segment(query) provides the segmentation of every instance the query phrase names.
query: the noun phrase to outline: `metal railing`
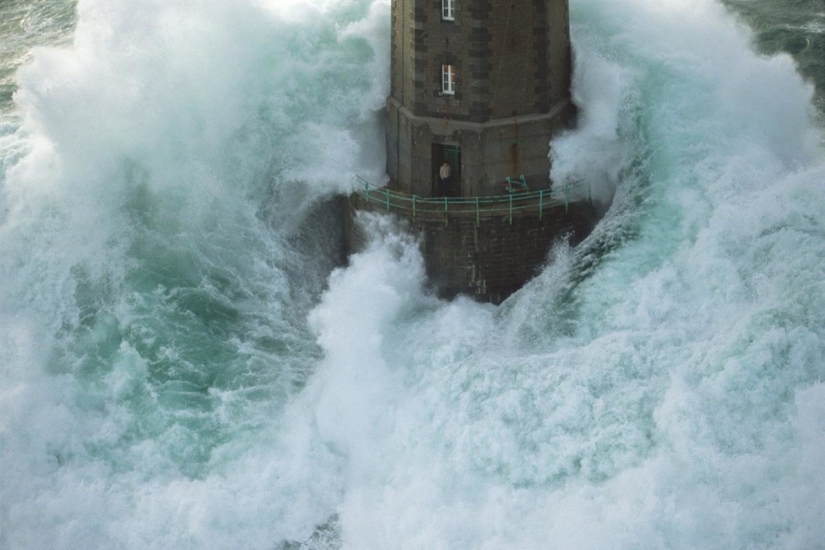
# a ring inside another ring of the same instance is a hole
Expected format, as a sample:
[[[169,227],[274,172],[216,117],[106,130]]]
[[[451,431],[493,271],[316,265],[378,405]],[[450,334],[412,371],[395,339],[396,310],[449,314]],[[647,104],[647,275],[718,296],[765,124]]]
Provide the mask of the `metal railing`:
[[[552,189],[546,189],[534,191],[512,192],[506,195],[463,197],[444,197],[430,198],[393,191],[385,187],[376,187],[360,177],[355,176],[356,184],[352,190],[368,203],[385,210],[411,217],[414,221],[418,218],[433,219],[443,217],[446,224],[449,217],[474,218],[477,224],[483,219],[498,216],[507,216],[511,225],[515,216],[528,213],[537,214],[540,220],[547,210],[564,205],[566,212],[569,206],[573,189],[582,190],[584,182],[580,180]]]

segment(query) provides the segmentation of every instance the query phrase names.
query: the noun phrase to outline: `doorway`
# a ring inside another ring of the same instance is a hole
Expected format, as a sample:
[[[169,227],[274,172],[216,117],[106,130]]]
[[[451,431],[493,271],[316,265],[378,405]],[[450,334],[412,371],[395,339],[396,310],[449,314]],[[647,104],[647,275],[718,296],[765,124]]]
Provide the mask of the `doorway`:
[[[461,152],[460,147],[452,145],[436,144],[432,144],[432,197],[457,197],[461,196]],[[445,180],[441,177],[442,173],[442,166],[446,163],[448,167],[449,177]]]

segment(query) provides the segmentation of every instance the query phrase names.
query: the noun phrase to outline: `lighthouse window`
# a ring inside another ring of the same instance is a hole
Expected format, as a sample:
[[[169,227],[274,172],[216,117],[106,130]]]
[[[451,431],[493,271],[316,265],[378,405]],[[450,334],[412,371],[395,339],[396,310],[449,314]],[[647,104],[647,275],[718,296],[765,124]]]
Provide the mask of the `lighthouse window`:
[[[449,21],[455,21],[455,0],[442,0],[442,20]]]
[[[456,71],[454,65],[442,65],[442,94],[446,94],[451,95],[455,94],[455,81]]]

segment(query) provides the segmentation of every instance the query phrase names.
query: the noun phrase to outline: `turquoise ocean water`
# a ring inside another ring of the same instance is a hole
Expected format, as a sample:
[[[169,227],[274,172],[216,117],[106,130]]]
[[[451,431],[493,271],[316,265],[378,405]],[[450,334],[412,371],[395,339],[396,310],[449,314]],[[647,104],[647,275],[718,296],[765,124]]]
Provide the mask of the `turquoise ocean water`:
[[[388,90],[389,0],[2,0],[0,15],[0,548],[5,549],[635,549],[825,549],[825,174],[822,122],[825,109],[825,2],[801,0],[570,0],[579,127],[554,141],[554,178],[586,178],[609,210],[590,238],[574,251],[560,243],[537,278],[500,307],[436,299],[427,292],[415,243],[375,219],[376,241],[345,268],[336,268],[340,228],[326,216],[326,200],[348,190],[354,173],[377,181],[383,172],[383,103]]]

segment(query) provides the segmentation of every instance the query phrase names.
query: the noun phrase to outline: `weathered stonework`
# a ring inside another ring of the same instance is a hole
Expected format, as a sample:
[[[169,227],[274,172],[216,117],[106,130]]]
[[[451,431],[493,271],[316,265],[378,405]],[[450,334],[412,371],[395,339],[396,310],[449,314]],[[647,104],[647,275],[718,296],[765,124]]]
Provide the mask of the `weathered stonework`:
[[[546,187],[549,173],[549,142],[552,134],[573,119],[574,109],[569,98],[570,76],[568,0],[456,0],[455,21],[441,19],[441,0],[394,0],[392,7],[392,75],[391,94],[387,102],[387,172],[396,189],[421,196],[433,196],[435,175],[441,158],[434,158],[434,145],[460,148],[460,190],[456,193],[464,196],[501,194],[505,178],[525,175],[532,188]],[[441,67],[445,64],[456,66],[456,88],[454,96],[442,93]]]
[[[546,209],[541,217],[534,215],[504,216],[486,217],[478,223],[473,218],[455,216],[414,218],[393,213],[387,214],[379,202],[366,202],[361,194],[350,195],[347,237],[347,245],[350,251],[359,251],[366,243],[367,237],[356,220],[356,212],[371,211],[397,216],[419,237],[428,279],[439,296],[451,298],[460,293],[472,295],[480,301],[500,303],[538,273],[547,261],[548,251],[554,242],[565,239],[572,245],[578,244],[591,230],[597,219],[596,212],[588,200]]]

